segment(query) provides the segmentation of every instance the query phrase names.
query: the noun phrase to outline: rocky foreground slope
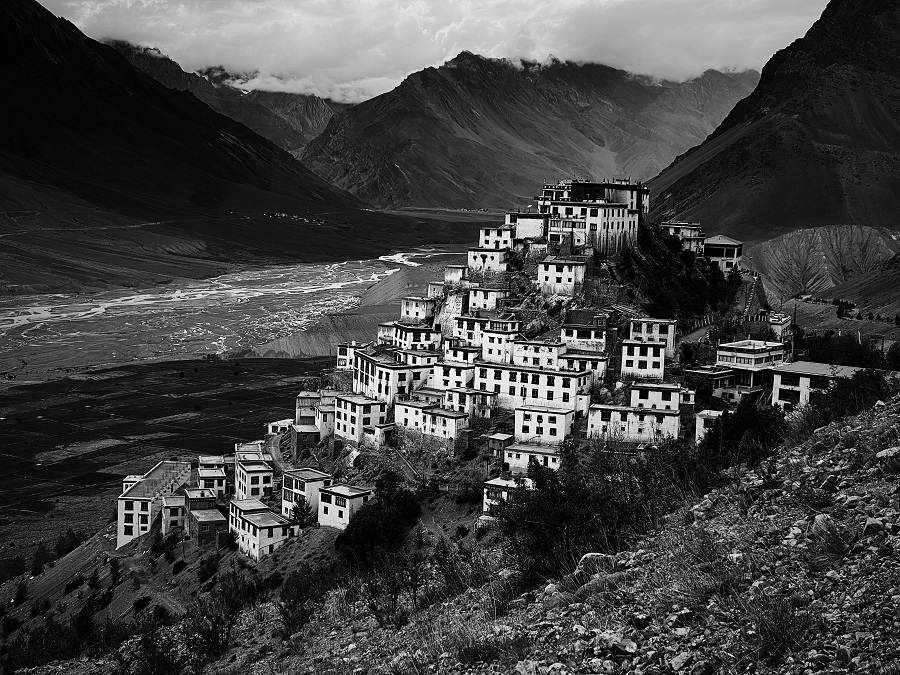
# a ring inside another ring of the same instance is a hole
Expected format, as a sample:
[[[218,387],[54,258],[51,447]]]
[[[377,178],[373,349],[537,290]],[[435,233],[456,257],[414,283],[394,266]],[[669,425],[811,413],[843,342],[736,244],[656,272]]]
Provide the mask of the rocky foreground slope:
[[[500,569],[489,582],[416,614],[408,625],[398,630],[379,627],[362,602],[345,595],[335,596],[304,630],[284,640],[276,636],[277,613],[266,602],[241,615],[235,647],[205,672],[234,673],[517,673],[521,675],[711,673],[896,673],[900,663],[900,565],[900,400],[899,396],[853,419],[831,424],[794,444],[789,443],[756,469],[737,472],[725,487],[702,496],[685,496],[685,507],[667,517],[667,523],[616,555],[588,554],[574,573],[513,597],[503,594],[513,571]],[[59,663],[36,669],[34,673],[113,673],[117,665],[109,659],[84,663]]]

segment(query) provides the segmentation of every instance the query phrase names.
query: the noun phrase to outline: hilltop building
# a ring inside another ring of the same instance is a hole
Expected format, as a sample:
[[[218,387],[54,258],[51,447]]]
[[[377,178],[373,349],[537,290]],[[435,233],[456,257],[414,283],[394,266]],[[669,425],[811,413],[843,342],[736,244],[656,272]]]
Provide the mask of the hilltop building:
[[[720,268],[723,272],[727,273],[733,270],[740,270],[742,266],[743,246],[743,242],[721,235],[715,235],[704,240],[703,249],[704,256],[708,258],[710,262]]]
[[[191,462],[164,460],[159,462],[144,475],[129,475],[123,482],[123,491],[117,499],[117,526],[116,549],[120,548],[135,539],[147,533],[156,517],[160,515],[165,497],[173,496],[179,488],[189,481],[191,474]]]

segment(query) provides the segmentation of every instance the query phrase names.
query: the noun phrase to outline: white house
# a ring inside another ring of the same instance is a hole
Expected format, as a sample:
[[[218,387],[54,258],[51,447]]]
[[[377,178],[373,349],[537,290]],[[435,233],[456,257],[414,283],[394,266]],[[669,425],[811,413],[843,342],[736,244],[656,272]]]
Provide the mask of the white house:
[[[211,490],[215,493],[217,498],[224,497],[226,490],[226,473],[224,468],[216,468],[200,467],[198,470],[198,487]]]
[[[715,426],[716,421],[724,412],[720,410],[704,410],[697,413],[695,416],[696,421],[695,426],[695,444],[699,445],[712,428]]]
[[[229,530],[235,535],[239,551],[258,562],[261,558],[272,553],[280,547],[297,532],[297,527],[282,515],[271,512],[263,503],[255,499],[232,500],[229,506]]]
[[[559,370],[564,371],[578,371],[576,372],[590,371],[591,375],[591,384],[600,383],[605,379],[608,362],[608,357],[592,351],[578,350],[568,350],[559,358]]]
[[[337,397],[335,401],[335,436],[357,443],[362,443],[364,427],[387,423],[387,404],[383,401],[356,394],[345,394]]]
[[[678,410],[654,410],[624,406],[595,404],[590,407],[588,418],[588,437],[604,440],[619,440],[640,443],[652,443],[661,441],[669,437],[678,438],[680,431],[680,415]]]
[[[405,350],[436,350],[440,349],[443,337],[440,330],[426,324],[405,323],[401,321],[395,321],[378,325],[378,343],[392,346]],[[357,359],[362,352],[358,349],[355,355]]]
[[[357,351],[355,358],[355,365],[353,381],[353,389],[354,393],[382,401],[390,405],[397,399],[407,398],[417,389],[426,385],[434,363],[441,357],[440,352],[428,352],[414,363],[410,362],[416,357],[397,351],[378,349],[366,351]]]
[[[740,269],[742,265],[742,252],[743,242],[721,235],[715,235],[704,240],[703,248],[704,256],[708,258],[712,264],[717,266],[724,272],[728,272],[734,269]]]
[[[512,341],[512,356],[511,363],[517,365],[559,369],[561,355],[566,354],[567,346],[564,342],[547,342],[536,340],[529,340],[520,339]]]
[[[324,438],[333,434],[334,432],[335,406],[333,402],[328,405],[321,405],[316,406],[315,411],[314,423],[320,434],[320,438]]]
[[[454,323],[453,336],[471,346],[480,348],[482,344],[483,332],[487,330],[509,334],[521,331],[521,322],[513,317],[506,317],[456,316],[453,319]]]
[[[163,508],[163,498],[172,495],[191,478],[191,462],[164,460],[159,462],[146,473],[140,476],[129,476],[123,483],[124,490],[117,499],[117,534],[116,545],[117,549],[148,532],[153,521]]]
[[[655,382],[635,382],[629,388],[629,406],[636,408],[641,408],[680,411],[681,404],[693,403],[693,393],[678,384]]]
[[[569,349],[575,349],[598,352],[606,352],[606,330],[603,326],[587,324],[564,324],[560,329],[560,341],[566,344]]]
[[[340,343],[337,346],[337,351],[336,370],[352,370],[354,366],[354,356],[357,349],[364,349],[371,345],[371,342],[365,343],[358,343],[355,341]]]
[[[471,386],[474,381],[475,363],[457,362],[446,360],[433,365],[430,382],[432,386],[443,389],[458,388],[467,388]]]
[[[539,239],[547,236],[548,215],[536,212],[511,212],[506,214],[505,219],[505,225],[514,226],[515,230],[514,235],[514,240]]]
[[[497,406],[508,409],[531,405],[542,405],[563,410],[574,410],[586,414],[588,394],[592,376],[589,371],[579,372],[571,372],[505,364],[495,364],[481,363],[476,369],[475,388],[482,391],[497,393]]]
[[[480,229],[479,242],[479,248],[484,249],[512,249],[515,232],[515,228],[507,225],[496,227],[488,227]]]
[[[407,296],[402,298],[401,303],[401,321],[423,321],[433,318],[436,306],[436,299],[432,297]]]
[[[496,310],[504,299],[510,297],[509,289],[501,288],[472,287],[468,291],[468,295],[469,311],[487,310],[489,311]]]
[[[172,532],[179,529],[183,530],[185,526],[186,507],[184,495],[167,495],[163,497],[161,527],[162,535],[166,536]]]
[[[320,403],[321,397],[320,392],[306,391],[302,391],[296,396],[295,405],[295,411],[294,424],[313,424],[315,407]]]
[[[721,344],[717,349],[716,366],[724,367],[732,369],[732,378],[721,396],[727,400],[738,403],[744,396],[760,393],[772,384],[772,369],[785,361],[785,349],[783,343],[752,340],[748,339],[735,342]]]
[[[395,410],[395,426],[399,428],[406,428],[426,435],[433,436],[448,443],[455,443],[461,436],[461,432],[468,428],[469,416],[468,412],[446,409],[425,401],[405,401],[396,403]]]
[[[529,443],[515,443],[504,449],[504,462],[508,467],[510,472],[514,474],[527,474],[530,461],[535,461],[538,465],[558,471],[561,462],[557,446],[552,446]]]
[[[491,328],[485,327],[482,332],[481,339],[482,352],[481,357],[483,361],[499,363],[508,363],[512,360],[513,342],[518,335],[517,331],[501,328]]]
[[[688,250],[698,254],[702,254],[704,244],[705,236],[699,223],[684,222],[676,221],[663,222],[661,226],[662,231],[679,239],[683,250]]]
[[[485,248],[477,247],[468,249],[468,267],[471,273],[502,273],[507,271],[508,267],[508,251],[504,249]]]
[[[531,405],[516,408],[514,412],[514,436],[517,443],[557,446],[565,437],[571,434],[574,418],[574,410],[561,410],[543,406]]]
[[[274,470],[267,462],[251,460],[237,460],[235,471],[235,499],[240,500],[258,498],[270,495],[272,491]]]
[[[674,358],[676,337],[677,321],[673,319],[638,318],[630,320],[629,339],[648,342],[665,342],[665,355],[670,358]]]
[[[462,286],[465,287],[468,283],[468,275],[469,265],[447,265],[444,269],[444,287]]]
[[[547,295],[557,295],[572,296],[581,292],[586,274],[587,263],[583,260],[560,258],[550,256],[538,264],[537,284],[541,293]]]
[[[659,342],[645,342],[638,340],[622,340],[621,375],[622,379],[663,379],[664,375],[665,343]]]
[[[444,391],[441,407],[458,412],[466,413],[470,421],[476,418],[491,418],[494,410],[497,406],[497,395],[492,392],[487,392],[472,388],[450,388]]]
[[[808,405],[812,393],[824,393],[839,379],[849,379],[862,368],[803,361],[796,362],[778,365],[772,369],[773,377],[773,391],[772,402],[788,410]]]
[[[332,482],[332,475],[310,468],[289,469],[284,472],[282,490],[282,515],[288,518],[292,518],[294,505],[304,500],[311,508],[314,515],[318,515],[319,493],[320,488],[330,486]]]
[[[342,484],[334,484],[328,487],[321,488],[319,492],[319,500],[318,521],[320,526],[328,526],[343,530],[347,527],[353,515],[374,496],[374,491],[370,488],[364,488]]]
[[[483,499],[483,515],[490,516],[496,507],[500,504],[511,500],[520,488],[533,489],[533,480],[526,478],[522,478],[515,480],[507,478],[497,477],[484,482]]]

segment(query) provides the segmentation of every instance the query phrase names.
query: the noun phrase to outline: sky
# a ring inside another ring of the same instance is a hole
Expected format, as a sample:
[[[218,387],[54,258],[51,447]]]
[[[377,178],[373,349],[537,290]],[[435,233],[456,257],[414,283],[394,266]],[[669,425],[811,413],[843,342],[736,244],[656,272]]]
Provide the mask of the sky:
[[[551,56],[561,60],[602,63],[634,72],[682,81],[710,69],[760,69],[774,52],[802,36],[820,15],[828,0],[39,0],[51,11],[70,20],[93,39],[114,38],[160,49],[188,71],[221,64],[229,71],[256,75],[240,83],[249,88],[311,93],[355,103],[393,89],[407,74],[445,62],[464,50],[490,57],[544,61]]]

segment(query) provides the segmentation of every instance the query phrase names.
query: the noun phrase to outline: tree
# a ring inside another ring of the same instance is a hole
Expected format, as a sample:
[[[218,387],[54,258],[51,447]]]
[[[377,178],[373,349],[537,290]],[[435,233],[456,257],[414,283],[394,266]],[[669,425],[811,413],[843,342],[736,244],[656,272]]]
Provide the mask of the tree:
[[[298,495],[298,501],[295,503],[291,512],[291,519],[299,524],[302,529],[316,522],[317,516],[313,511],[311,506],[303,495]]]
[[[52,556],[49,550],[45,544],[41,543],[35,549],[32,557],[31,570],[32,575],[37,576],[42,572],[45,565],[52,561]]]
[[[16,586],[13,601],[13,606],[18,606],[24,603],[28,596],[28,589],[27,582],[23,579],[21,579]]]
[[[116,586],[119,578],[120,572],[120,562],[119,558],[115,556],[111,556],[108,561],[110,573],[110,584],[112,587]]]

